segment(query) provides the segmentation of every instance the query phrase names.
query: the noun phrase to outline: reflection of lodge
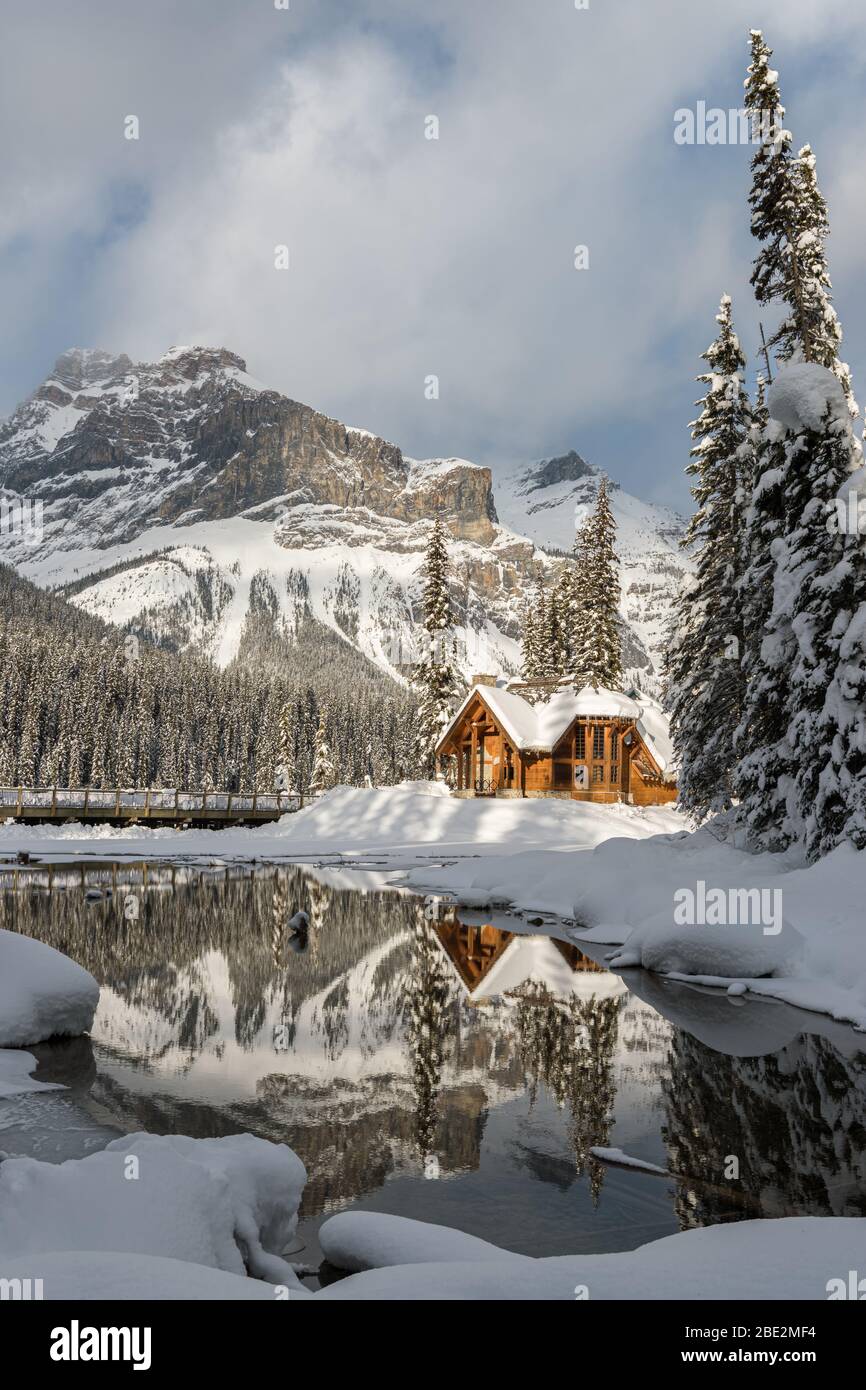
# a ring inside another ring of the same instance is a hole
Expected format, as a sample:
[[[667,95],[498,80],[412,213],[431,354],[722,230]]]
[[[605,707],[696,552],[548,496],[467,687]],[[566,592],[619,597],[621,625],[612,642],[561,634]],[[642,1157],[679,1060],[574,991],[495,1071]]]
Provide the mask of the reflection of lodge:
[[[586,995],[604,996],[609,993],[611,983],[618,994],[623,988],[619,977],[612,975],[569,943],[550,936],[525,935],[500,929],[490,924],[466,924],[452,915],[433,924],[436,934],[471,1001],[516,992],[529,981],[544,986],[553,996]]]
[[[678,794],[671,770],[672,751],[664,716],[652,700],[588,686],[577,692],[568,684],[551,683],[545,699],[533,705],[518,692],[522,687],[513,683],[507,690],[477,682],[439,740],[436,751],[441,766],[451,775],[458,796],[489,795],[528,797],[559,797],[605,802],[626,801],[641,805],[673,801]]]

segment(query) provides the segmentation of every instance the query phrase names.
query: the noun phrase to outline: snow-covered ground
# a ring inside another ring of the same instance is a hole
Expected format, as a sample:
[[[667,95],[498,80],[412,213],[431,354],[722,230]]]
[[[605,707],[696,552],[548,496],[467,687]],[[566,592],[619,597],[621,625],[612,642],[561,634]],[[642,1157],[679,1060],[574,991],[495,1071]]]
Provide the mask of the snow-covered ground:
[[[302,809],[269,826],[226,830],[149,830],[139,827],[84,826],[77,824],[26,827],[13,823],[0,826],[0,859],[23,849],[38,857],[173,858],[184,856],[317,858],[331,856],[394,858],[407,863],[446,857],[511,855],[514,850],[576,851],[589,849],[615,834],[633,839],[682,828],[686,821],[669,807],[641,809],[624,805],[606,806],[560,800],[462,799],[450,796],[444,784],[421,782],[376,789],[339,787]]]

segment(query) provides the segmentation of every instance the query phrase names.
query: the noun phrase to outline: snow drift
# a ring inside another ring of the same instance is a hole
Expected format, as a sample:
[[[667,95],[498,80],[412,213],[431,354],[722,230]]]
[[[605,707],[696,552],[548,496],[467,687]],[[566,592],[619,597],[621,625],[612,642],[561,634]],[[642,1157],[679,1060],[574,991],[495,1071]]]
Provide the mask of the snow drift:
[[[10,1259],[46,1252],[100,1251],[166,1257],[238,1275],[248,1274],[298,1288],[293,1268],[279,1256],[294,1235],[306,1171],[291,1149],[245,1134],[209,1139],[139,1133],[113,1141],[101,1152],[55,1165],[28,1158],[10,1158],[0,1163],[0,1250],[8,1267]]]
[[[34,939],[4,930],[0,932],[0,1047],[24,1047],[53,1037],[77,1035],[90,1030],[99,998],[99,988],[94,978],[82,967],[58,951]]]

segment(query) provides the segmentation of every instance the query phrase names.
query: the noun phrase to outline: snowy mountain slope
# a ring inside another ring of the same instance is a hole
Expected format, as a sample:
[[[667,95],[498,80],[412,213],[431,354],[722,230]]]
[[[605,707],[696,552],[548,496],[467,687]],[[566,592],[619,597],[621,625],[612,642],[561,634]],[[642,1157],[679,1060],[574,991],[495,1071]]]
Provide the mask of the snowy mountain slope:
[[[534,463],[497,482],[497,511],[507,524],[539,546],[565,550],[571,547],[576,529],[593,510],[600,480],[607,478],[611,508],[617,527],[616,548],[621,570],[621,612],[627,624],[658,664],[665,647],[673,602],[694,568],[680,542],[686,531],[686,521],[673,510],[641,501],[625,492],[609,476],[573,452]]]
[[[366,430],[350,428],[263,386],[247,373],[243,360],[225,349],[174,348],[155,363],[133,364],[128,357],[79,348],[63,354],[47,381],[0,428],[0,497],[34,509],[0,534],[0,555],[43,586],[62,587],[78,605],[105,619],[182,646],[195,643],[224,665],[240,654],[257,619],[290,637],[309,621],[324,625],[381,667],[399,675],[416,658],[424,552],[433,516],[442,515],[450,530],[458,655],[465,672],[516,670],[521,603],[527,581],[561,562],[540,547],[571,544],[575,484],[589,506],[600,473],[579,461],[587,477],[569,480],[554,460],[537,484],[512,480],[504,491],[514,528],[498,521],[490,470],[457,458],[416,461]],[[685,568],[673,562],[680,520],[616,491],[613,497],[624,544],[626,666],[652,671],[659,663],[665,607]]]

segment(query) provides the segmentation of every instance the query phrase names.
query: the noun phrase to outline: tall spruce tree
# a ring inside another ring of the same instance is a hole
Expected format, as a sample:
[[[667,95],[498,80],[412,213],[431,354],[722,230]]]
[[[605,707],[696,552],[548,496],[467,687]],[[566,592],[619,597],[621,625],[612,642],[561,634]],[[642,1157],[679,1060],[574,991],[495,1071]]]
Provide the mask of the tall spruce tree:
[[[692,491],[697,507],[682,543],[695,551],[696,580],[679,600],[674,638],[666,662],[666,700],[671,716],[671,731],[680,766],[679,791],[683,807],[698,816],[730,806],[733,797],[732,774],[735,762],[734,736],[742,715],[743,677],[741,658],[743,647],[742,611],[738,589],[743,555],[743,504],[746,487],[751,478],[752,411],[744,385],[745,358],[733,327],[730,296],[723,295],[716,319],[720,332],[702,355],[708,369],[696,378],[708,388],[700,402],[701,412],[690,426],[694,443],[687,472],[694,480]]]
[[[414,681],[420,693],[417,742],[418,757],[428,777],[432,777],[435,770],[435,746],[452,713],[458,698],[461,684],[453,659],[453,641],[450,631],[453,619],[449,585],[449,568],[445,525],[437,516],[432,529],[424,562],[424,623],[426,651],[414,672]]]
[[[575,688],[580,689],[588,683],[591,652],[592,611],[590,607],[590,576],[592,552],[592,535],[591,522],[588,518],[577,530],[573,547],[573,571],[571,585],[570,625],[569,637],[571,670]]]
[[[316,793],[320,793],[334,786],[336,779],[336,772],[333,761],[331,750],[328,742],[325,713],[324,708],[321,713],[315,737],[313,766],[310,778],[310,790]]]
[[[606,479],[602,477],[598,490],[595,507],[589,523],[585,575],[585,591],[577,597],[584,602],[587,610],[587,631],[583,652],[579,654],[579,663],[590,685],[617,689],[622,681],[621,643],[618,609],[620,589],[615,550],[616,526],[610,506]]]
[[[786,367],[772,387],[773,414],[756,445],[754,481],[746,519],[747,567],[743,577],[745,698],[736,744],[741,757],[734,774],[740,816],[756,846],[779,849],[803,839],[811,858],[827,849],[843,832],[858,841],[863,813],[863,775],[856,758],[845,760],[864,735],[856,709],[860,680],[860,545],[828,531],[827,522],[838,489],[860,462],[850,423],[855,410],[848,367],[837,358],[842,332],[832,305],[824,245],[829,229],[826,206],[817,184],[814,156],[807,145],[794,157],[789,133],[783,126],[777,74],[769,68],[770,51],[755,30],[745,98],[755,120],[763,113],[760,142],[752,163],[752,231],[760,243],[752,280],[759,303],[783,302],[785,317],[770,342]],[[828,600],[827,588],[844,575],[841,602]],[[828,708],[834,703],[845,734],[833,735]],[[838,393],[819,378],[829,370],[840,384]]]
[[[866,822],[863,803],[866,772],[866,553],[860,533],[839,525],[835,505],[862,465],[861,449],[854,434],[845,391],[835,374],[817,364],[800,364],[783,369],[769,395],[770,411],[781,429],[785,456],[784,526],[775,550],[774,609],[768,626],[771,635],[786,631],[786,728],[784,743],[788,767],[786,793],[787,835],[804,843],[809,859],[820,857],[847,836],[861,849],[866,843]]]

